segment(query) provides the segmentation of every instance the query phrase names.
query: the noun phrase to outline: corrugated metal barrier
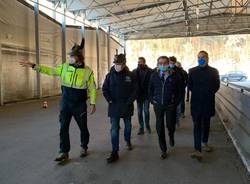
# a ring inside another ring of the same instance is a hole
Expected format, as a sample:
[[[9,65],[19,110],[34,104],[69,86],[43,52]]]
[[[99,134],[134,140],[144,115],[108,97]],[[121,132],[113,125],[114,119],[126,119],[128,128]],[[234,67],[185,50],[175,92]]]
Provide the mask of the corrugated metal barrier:
[[[250,88],[240,86],[235,84],[230,84],[222,83],[219,91],[216,95],[216,110],[227,131],[233,142],[237,150],[240,155],[242,160],[248,171],[250,174]]]

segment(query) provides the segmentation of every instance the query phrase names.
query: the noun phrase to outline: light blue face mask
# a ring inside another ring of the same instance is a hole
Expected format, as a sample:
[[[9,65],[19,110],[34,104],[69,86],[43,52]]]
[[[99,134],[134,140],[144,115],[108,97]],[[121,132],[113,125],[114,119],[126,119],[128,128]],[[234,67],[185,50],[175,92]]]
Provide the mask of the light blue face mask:
[[[175,66],[174,64],[169,64],[169,68],[173,69]]]
[[[159,69],[161,72],[165,72],[167,70],[168,66],[160,65],[159,64]]]
[[[200,66],[204,66],[206,63],[205,59],[201,57],[199,57],[198,60],[198,65]]]

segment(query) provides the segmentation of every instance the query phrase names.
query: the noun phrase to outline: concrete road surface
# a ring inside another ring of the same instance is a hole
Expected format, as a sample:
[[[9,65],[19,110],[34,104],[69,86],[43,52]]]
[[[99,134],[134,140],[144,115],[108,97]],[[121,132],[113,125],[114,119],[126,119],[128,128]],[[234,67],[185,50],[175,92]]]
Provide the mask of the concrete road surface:
[[[140,136],[137,135],[137,120],[134,116],[133,123],[133,129],[132,142],[134,146],[134,150],[128,152],[125,148],[125,143],[123,139],[123,123],[121,124],[120,149],[120,161],[109,166],[106,162],[106,158],[109,154],[111,149],[109,130],[110,124],[106,114],[106,103],[102,97],[98,97],[97,111],[95,115],[89,116],[88,123],[91,135],[90,139],[89,150],[90,155],[83,159],[79,158],[79,131],[76,124],[73,120],[70,129],[71,146],[70,161],[64,165],[58,165],[53,160],[57,154],[58,149],[59,135],[58,111],[59,102],[59,98],[52,98],[48,99],[49,109],[41,109],[42,101],[36,101],[9,105],[0,108],[0,184],[245,184],[250,183],[246,171],[241,162],[239,157],[234,148],[222,125],[216,116],[212,121],[211,136],[210,142],[217,148],[213,153],[205,153],[205,158],[201,163],[190,158],[189,155],[193,148],[192,124],[187,105],[187,117],[181,121],[181,126],[176,133],[176,147],[169,149],[169,158],[163,161],[159,159],[160,153],[157,140],[157,135],[155,129],[155,117],[151,111],[151,123],[153,131],[151,135],[147,134]]]

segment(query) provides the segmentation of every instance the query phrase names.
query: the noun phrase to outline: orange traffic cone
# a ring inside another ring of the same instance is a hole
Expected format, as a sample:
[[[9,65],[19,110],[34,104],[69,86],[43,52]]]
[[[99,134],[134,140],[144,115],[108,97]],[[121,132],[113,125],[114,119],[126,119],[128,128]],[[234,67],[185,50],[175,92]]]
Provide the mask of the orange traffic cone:
[[[44,100],[42,108],[43,107],[44,108],[48,108],[48,103],[49,102],[45,101]]]

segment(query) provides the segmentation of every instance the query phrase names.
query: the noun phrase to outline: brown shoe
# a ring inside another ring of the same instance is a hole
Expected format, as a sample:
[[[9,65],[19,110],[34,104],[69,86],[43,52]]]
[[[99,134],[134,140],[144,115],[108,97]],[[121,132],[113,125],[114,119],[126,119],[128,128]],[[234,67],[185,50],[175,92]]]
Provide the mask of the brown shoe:
[[[202,153],[200,151],[196,150],[192,153],[191,152],[191,156],[190,154],[191,158],[196,159],[199,161],[201,161],[203,157]]]
[[[206,142],[203,147],[203,150],[206,152],[213,152],[214,151],[214,147],[210,145],[209,146]]]
[[[161,156],[160,157],[161,160],[163,160],[167,158],[167,153],[166,152],[162,152]]]
[[[65,161],[69,159],[69,154],[67,153],[59,153],[59,154],[55,159],[54,161],[60,162]]]

